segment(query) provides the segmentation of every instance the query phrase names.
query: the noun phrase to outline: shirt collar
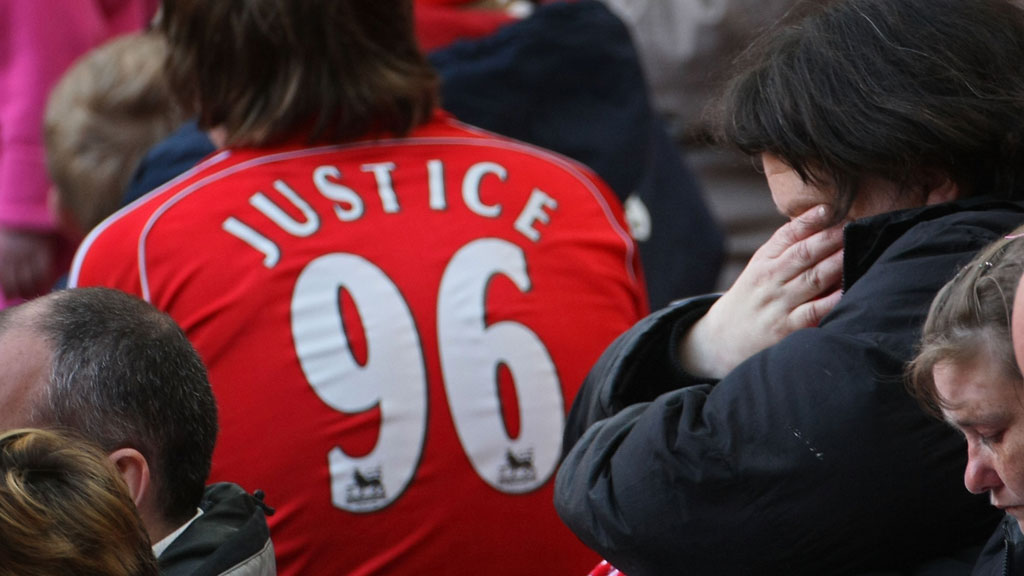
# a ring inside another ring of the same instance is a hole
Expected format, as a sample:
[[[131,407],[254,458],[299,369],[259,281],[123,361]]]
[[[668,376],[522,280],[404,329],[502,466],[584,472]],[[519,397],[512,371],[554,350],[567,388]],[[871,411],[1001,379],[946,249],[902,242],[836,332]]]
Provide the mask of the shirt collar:
[[[152,546],[154,556],[158,558],[193,522],[203,514],[203,510],[198,508],[196,514],[189,520],[174,531]]]

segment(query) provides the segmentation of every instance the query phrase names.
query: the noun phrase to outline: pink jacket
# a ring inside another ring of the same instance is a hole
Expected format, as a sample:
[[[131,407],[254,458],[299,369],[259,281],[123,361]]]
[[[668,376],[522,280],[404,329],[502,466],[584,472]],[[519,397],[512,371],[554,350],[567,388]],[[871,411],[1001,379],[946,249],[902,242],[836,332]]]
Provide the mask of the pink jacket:
[[[46,207],[46,195],[49,184],[45,169],[42,136],[42,117],[48,93],[64,71],[76,58],[91,48],[116,35],[140,29],[145,26],[155,12],[159,0],[0,0],[0,226],[51,230],[55,224]]]

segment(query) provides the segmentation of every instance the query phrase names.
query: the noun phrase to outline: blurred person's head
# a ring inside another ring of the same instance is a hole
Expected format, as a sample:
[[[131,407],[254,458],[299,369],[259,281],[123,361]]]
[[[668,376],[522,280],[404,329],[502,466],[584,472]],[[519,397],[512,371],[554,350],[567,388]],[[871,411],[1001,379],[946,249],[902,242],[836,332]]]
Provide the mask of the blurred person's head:
[[[29,426],[66,428],[107,450],[125,481],[154,542],[158,541],[194,516],[201,500],[209,472],[217,431],[217,409],[204,365],[174,320],[145,302],[118,291],[102,288],[81,288],[56,292],[0,313],[0,364],[6,368],[0,374],[0,430]]]
[[[437,76],[419,49],[414,35],[411,0],[163,0],[159,26],[169,41],[168,74],[181,104],[196,110],[201,128],[218,130],[225,145],[263,146],[302,134],[314,142],[339,142],[372,133],[403,135],[429,118],[437,102]]]
[[[158,570],[148,536],[126,487],[113,464],[102,450],[76,436],[56,430],[15,429],[0,435],[0,575],[7,576],[157,576]]]
[[[992,503],[1024,523],[1024,377],[1015,359],[1011,328],[1015,296],[1024,267],[1024,226],[984,249],[952,280],[943,287],[933,300],[923,331],[917,355],[908,368],[910,389],[928,411],[945,420],[963,433],[967,441],[968,461],[964,477],[965,486],[973,493],[989,492]]]
[[[176,104],[164,73],[166,43],[159,33],[138,33],[116,38],[86,53],[65,72],[50,94],[45,111],[44,130],[48,171],[54,184],[52,201],[66,231],[74,237],[82,236],[117,209],[134,171],[146,151],[178,127],[185,119],[181,108]]]
[[[831,205],[837,221],[979,194],[1008,198],[1018,194],[1024,173],[1024,76],[1019,63],[1024,60],[1024,11],[1007,0],[844,0],[821,5],[806,1],[785,24],[760,37],[739,60],[737,71],[714,110],[719,139],[763,160],[779,210],[791,217],[819,202]]]

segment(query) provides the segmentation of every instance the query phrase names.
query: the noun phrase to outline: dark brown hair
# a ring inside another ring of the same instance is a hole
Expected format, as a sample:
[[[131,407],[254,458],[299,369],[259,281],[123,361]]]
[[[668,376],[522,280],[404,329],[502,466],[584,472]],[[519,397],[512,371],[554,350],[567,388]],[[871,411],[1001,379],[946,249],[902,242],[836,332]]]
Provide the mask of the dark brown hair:
[[[159,28],[166,33],[170,49],[166,66],[172,86],[184,107],[196,110],[201,128],[224,127],[228,145],[268,145],[304,130],[310,142],[338,142],[379,130],[402,136],[428,119],[437,101],[437,76],[419,49],[414,34],[411,0],[163,0]]]
[[[845,215],[865,177],[880,177],[901,185],[901,193],[911,193],[936,173],[952,178],[964,195],[985,194],[1006,198],[1020,196],[1024,182],[1024,72],[1024,11],[1007,0],[846,0],[835,2],[803,2],[782,25],[764,35],[746,51],[717,105],[710,109],[718,140],[735,146],[750,155],[772,153],[791,167],[807,182],[836,191],[837,219]]]

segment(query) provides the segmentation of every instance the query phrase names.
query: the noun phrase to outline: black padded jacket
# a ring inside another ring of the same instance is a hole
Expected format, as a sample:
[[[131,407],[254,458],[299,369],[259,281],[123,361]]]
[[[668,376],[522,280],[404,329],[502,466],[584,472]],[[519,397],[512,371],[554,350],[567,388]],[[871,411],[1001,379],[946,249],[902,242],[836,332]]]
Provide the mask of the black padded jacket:
[[[1024,204],[976,199],[879,215],[849,224],[845,229],[844,293],[837,307],[815,328],[800,330],[744,362],[720,381],[701,381],[686,374],[673,360],[676,343],[715,300],[712,296],[686,300],[651,315],[615,341],[597,362],[575,401],[567,423],[564,446],[567,453],[556,479],[555,505],[561,517],[584,542],[629,576],[667,575],[914,573],[914,568],[984,541],[1000,518],[984,497],[971,496],[961,483],[967,454],[963,439],[948,426],[926,415],[906,391],[903,376],[933,296],[978,250],[1024,221]]]
[[[1024,538],[1016,519],[1007,515],[1000,524],[984,547],[971,576],[1016,576],[1024,574]]]
[[[158,558],[161,576],[276,576],[276,565],[274,551],[265,517],[269,510],[260,497],[251,495],[235,484],[218,483],[207,486],[200,508],[204,511]]]

